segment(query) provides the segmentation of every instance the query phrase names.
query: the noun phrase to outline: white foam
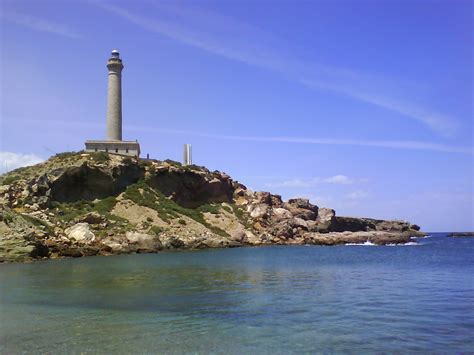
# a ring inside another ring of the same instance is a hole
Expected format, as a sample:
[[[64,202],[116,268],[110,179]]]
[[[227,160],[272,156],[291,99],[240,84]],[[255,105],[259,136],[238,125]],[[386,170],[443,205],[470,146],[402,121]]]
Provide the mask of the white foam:
[[[377,245],[367,240],[366,242],[362,243],[347,243],[344,245],[349,246],[375,246]]]
[[[406,243],[393,243],[387,244],[384,246],[418,246],[421,244],[414,242],[408,242]],[[344,245],[349,246],[379,246],[369,241],[367,241],[363,243],[347,243]]]
[[[406,243],[398,244],[394,243],[386,244],[386,246],[417,246],[421,245],[415,242],[408,242]]]

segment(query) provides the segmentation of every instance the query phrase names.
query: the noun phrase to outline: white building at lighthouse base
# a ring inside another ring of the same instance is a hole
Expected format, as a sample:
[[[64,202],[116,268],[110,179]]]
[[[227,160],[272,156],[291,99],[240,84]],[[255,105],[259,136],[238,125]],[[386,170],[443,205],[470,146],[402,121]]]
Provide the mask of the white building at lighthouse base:
[[[136,141],[122,141],[100,140],[89,140],[85,142],[85,152],[103,152],[112,153],[131,156],[138,157],[140,156],[140,144]]]

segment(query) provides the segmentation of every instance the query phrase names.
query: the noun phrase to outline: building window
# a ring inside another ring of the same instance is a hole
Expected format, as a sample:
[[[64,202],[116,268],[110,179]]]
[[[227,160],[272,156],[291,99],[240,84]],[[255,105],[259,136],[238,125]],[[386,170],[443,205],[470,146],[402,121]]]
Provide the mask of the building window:
[[[118,153],[118,148],[117,149],[116,147],[115,152]]]

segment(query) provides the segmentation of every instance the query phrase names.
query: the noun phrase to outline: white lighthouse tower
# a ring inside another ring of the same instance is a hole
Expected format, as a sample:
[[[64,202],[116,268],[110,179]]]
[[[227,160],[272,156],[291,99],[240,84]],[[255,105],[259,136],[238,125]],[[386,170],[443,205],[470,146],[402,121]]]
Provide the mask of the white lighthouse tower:
[[[140,146],[138,141],[122,141],[122,71],[124,67],[118,51],[114,49],[107,63],[108,73],[108,86],[107,109],[107,140],[89,140],[85,142],[86,152],[96,152],[101,151],[105,152],[139,157],[140,153]]]

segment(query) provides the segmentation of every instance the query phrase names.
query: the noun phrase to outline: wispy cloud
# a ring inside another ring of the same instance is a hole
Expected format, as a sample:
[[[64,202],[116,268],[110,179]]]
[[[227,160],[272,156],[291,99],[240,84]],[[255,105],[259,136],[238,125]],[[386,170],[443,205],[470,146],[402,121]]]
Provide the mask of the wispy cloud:
[[[219,14],[201,10],[187,6],[174,6],[167,3],[154,4],[160,10],[152,17],[134,13],[125,8],[108,3],[92,1],[96,5],[109,12],[141,27],[146,30],[163,35],[185,44],[231,59],[277,72],[291,80],[298,82],[311,88],[335,92],[363,102],[378,106],[422,123],[442,136],[453,136],[459,127],[459,122],[451,116],[423,107],[412,100],[396,98],[387,94],[382,94],[389,85],[386,79],[377,79],[360,72],[348,69],[323,65],[316,63],[306,63],[287,54],[281,49],[287,46],[278,39],[256,27]]]
[[[335,175],[327,178],[317,177],[306,179],[296,178],[280,181],[275,182],[271,182],[264,184],[268,187],[275,188],[279,188],[283,187],[288,188],[310,188],[322,184],[330,184],[349,185],[360,181],[356,179],[350,178],[344,175]],[[366,180],[359,180],[362,181]]]
[[[399,149],[429,151],[470,154],[474,155],[474,147],[451,146],[451,145],[417,141],[374,140],[341,139],[323,138],[290,137],[274,136],[239,136],[233,135],[211,134],[193,131],[178,130],[170,129],[160,129],[152,127],[126,126],[125,128],[129,131],[154,132],[173,134],[181,134],[216,139],[240,141],[268,142],[281,143],[307,144],[324,145],[359,146]]]
[[[61,36],[75,39],[79,39],[83,38],[83,36],[71,29],[64,25],[41,18],[29,15],[11,11],[2,11],[0,14],[0,18],[7,21],[29,28],[36,31],[45,32]]]
[[[163,129],[154,127],[134,125],[131,126],[125,125],[123,129],[127,132],[160,133],[182,135],[193,136],[211,139],[238,141],[266,142],[296,144],[323,145],[348,146],[355,146],[394,149],[426,151],[474,155],[474,147],[464,146],[455,146],[444,144],[419,141],[372,140],[343,139],[323,138],[293,137],[269,136],[246,136],[219,134],[211,134],[203,132],[174,129]],[[36,123],[44,125],[46,123],[69,127],[104,128],[104,124],[99,124],[95,122],[50,120],[43,120],[23,119],[16,116],[15,120],[32,124]]]
[[[355,180],[348,177],[344,175],[336,175],[331,177],[323,179],[322,178],[322,182],[326,183],[335,184],[341,184],[345,185],[347,184],[351,184],[355,182]]]
[[[350,200],[359,200],[367,198],[369,195],[369,193],[367,191],[363,190],[356,190],[346,195],[346,198]]]
[[[12,152],[0,151],[0,173],[2,174],[20,167],[32,165],[42,162],[44,159],[34,154],[28,154],[16,153]]]

